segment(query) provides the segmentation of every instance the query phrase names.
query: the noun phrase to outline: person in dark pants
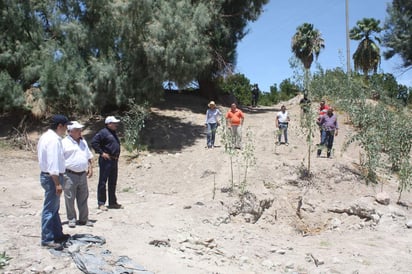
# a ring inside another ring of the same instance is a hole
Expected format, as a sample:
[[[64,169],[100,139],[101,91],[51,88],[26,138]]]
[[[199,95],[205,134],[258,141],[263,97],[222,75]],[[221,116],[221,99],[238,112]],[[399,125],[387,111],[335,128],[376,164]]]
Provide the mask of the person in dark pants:
[[[69,239],[70,235],[64,234],[59,213],[60,203],[60,197],[63,190],[62,186],[64,182],[63,178],[65,171],[65,160],[61,137],[65,135],[67,128],[71,123],[66,116],[58,114],[52,117],[50,127],[40,138],[37,147],[38,159],[41,172],[40,175],[40,182],[45,192],[43,208],[41,219],[41,245],[45,247],[52,248],[59,250],[63,250],[63,243]]]
[[[257,107],[258,100],[260,91],[258,85],[259,84],[254,84],[252,87],[252,107]]]
[[[106,211],[108,208],[113,209],[119,209],[124,207],[117,203],[116,190],[118,171],[118,161],[120,153],[120,142],[116,132],[120,121],[113,116],[108,116],[105,120],[105,128],[101,129],[93,138],[91,144],[96,153],[100,155],[99,160],[99,177],[97,193],[98,205],[98,209]],[[108,182],[108,207],[105,206],[106,200],[106,182]]]
[[[321,142],[318,149],[317,153],[317,157],[320,157],[322,151],[322,147],[326,146],[327,150],[327,157],[330,158],[334,140],[334,136],[338,136],[338,126],[337,117],[333,112],[333,108],[328,108],[326,114],[320,117],[320,119],[318,123],[322,130],[321,133]]]

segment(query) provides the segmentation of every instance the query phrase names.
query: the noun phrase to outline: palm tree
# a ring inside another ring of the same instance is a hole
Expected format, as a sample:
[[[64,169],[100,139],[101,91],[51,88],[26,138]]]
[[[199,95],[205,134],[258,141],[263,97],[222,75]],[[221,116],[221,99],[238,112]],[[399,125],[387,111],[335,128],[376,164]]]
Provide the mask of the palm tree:
[[[291,45],[293,54],[303,63],[305,70],[305,95],[308,96],[309,78],[309,71],[312,63],[315,58],[317,59],[319,55],[321,50],[325,47],[324,40],[321,35],[320,31],[314,28],[313,24],[304,23],[298,27],[296,32],[292,38],[292,42]],[[308,158],[307,175],[310,176],[311,155],[312,137],[313,119],[311,119],[311,115],[306,115],[306,121],[305,126],[308,130],[307,140],[308,146]]]
[[[356,50],[353,55],[354,65],[355,70],[362,71],[366,78],[369,72],[377,73],[376,72],[381,59],[379,46],[371,38],[372,34],[381,32],[382,29],[379,27],[380,21],[373,18],[364,18],[357,22],[355,27],[350,30],[350,39],[358,41],[361,40]],[[374,39],[379,43],[381,42],[378,36],[374,36]]]
[[[308,85],[309,71],[312,63],[315,58],[317,59],[319,55],[321,50],[325,47],[324,40],[321,35],[320,31],[314,28],[313,24],[305,23],[297,27],[297,31],[293,36],[291,45],[293,54],[303,63],[305,70],[305,88],[307,89]]]

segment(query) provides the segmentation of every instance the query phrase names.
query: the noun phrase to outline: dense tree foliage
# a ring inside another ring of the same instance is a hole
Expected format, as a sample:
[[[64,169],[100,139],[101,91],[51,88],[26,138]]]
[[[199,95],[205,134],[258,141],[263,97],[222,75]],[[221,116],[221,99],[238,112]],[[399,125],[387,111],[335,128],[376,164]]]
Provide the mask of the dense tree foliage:
[[[237,100],[238,104],[243,105],[250,105],[251,103],[252,94],[251,92],[252,88],[249,79],[243,74],[234,74],[227,77],[225,79],[221,78],[221,81],[218,82],[218,86],[221,91],[225,94],[232,94]]]
[[[313,24],[305,23],[297,27],[296,33],[292,36],[292,46],[291,44],[293,54],[301,61],[306,69],[310,69],[311,65],[315,58],[319,56],[320,52],[325,46],[324,40],[321,35],[320,31],[314,28]]]
[[[215,99],[217,90],[216,83],[220,76],[224,76],[232,73],[236,64],[236,50],[238,42],[246,35],[248,31],[246,27],[248,22],[257,20],[263,9],[263,6],[269,2],[268,0],[216,0],[212,1],[208,0],[196,0],[192,2],[203,2],[210,6],[212,21],[204,35],[209,38],[209,47],[212,60],[207,66],[203,67],[201,72],[197,78],[201,91],[209,93],[206,95],[211,99]]]
[[[380,49],[376,42],[372,38],[373,33],[380,33],[381,29],[379,25],[380,21],[373,18],[365,18],[357,22],[356,26],[350,30],[350,39],[358,41],[361,40],[356,50],[353,55],[354,65],[355,70],[362,71],[365,76],[370,72],[376,73],[381,59],[380,53]],[[380,44],[380,39],[376,36],[373,38]]]
[[[304,83],[306,92],[309,84],[309,71],[314,59],[317,59],[321,51],[325,46],[325,42],[319,30],[315,28],[313,24],[308,23],[304,23],[296,28],[296,33],[293,35],[291,44],[292,52],[296,58],[301,61],[305,69],[305,79]]]
[[[393,0],[391,4],[387,7],[388,16],[385,22],[384,27],[383,43],[389,50],[383,53],[385,58],[390,58],[397,54],[402,58],[404,67],[407,68],[412,66],[412,1],[408,0]]]
[[[247,33],[247,22],[256,20],[268,0],[244,0],[235,2],[227,0],[205,1],[177,0],[173,1],[135,0],[124,1],[116,0],[43,0],[34,1],[12,0],[3,0],[0,4],[0,36],[0,110],[21,109],[25,104],[25,91],[33,86],[39,87],[40,92],[34,93],[49,108],[45,111],[99,111],[128,106],[129,98],[138,103],[160,99],[164,81],[171,81],[182,86],[198,79],[199,83],[213,82],[217,76],[224,74],[227,67],[235,63],[237,42]]]

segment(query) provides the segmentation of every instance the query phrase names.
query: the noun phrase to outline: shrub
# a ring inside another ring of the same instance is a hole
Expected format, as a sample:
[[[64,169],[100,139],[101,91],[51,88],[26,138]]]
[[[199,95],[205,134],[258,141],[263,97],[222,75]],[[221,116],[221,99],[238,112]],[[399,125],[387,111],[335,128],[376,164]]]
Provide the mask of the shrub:
[[[141,131],[145,126],[145,121],[148,117],[149,113],[148,111],[148,107],[147,103],[140,105],[136,104],[133,100],[130,100],[130,109],[122,118],[124,126],[124,143],[126,150],[130,152],[141,149]]]

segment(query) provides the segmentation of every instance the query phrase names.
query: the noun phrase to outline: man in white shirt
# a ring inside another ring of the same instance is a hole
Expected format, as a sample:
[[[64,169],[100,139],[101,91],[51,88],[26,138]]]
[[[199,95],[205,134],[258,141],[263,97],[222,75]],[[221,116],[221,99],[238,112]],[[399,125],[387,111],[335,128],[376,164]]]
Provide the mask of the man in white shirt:
[[[288,124],[290,120],[289,116],[288,115],[288,111],[287,113],[286,108],[283,104],[281,107],[281,112],[280,110],[277,114],[276,121],[276,126],[279,130],[278,133],[278,140],[277,144],[281,144],[281,140],[282,134],[283,133],[285,141],[285,145],[288,145],[288,136],[287,134]]]
[[[69,227],[74,228],[77,224],[82,225],[93,226],[93,224],[88,218],[89,213],[88,208],[88,199],[89,193],[87,181],[93,174],[92,165],[91,161],[93,157],[87,143],[82,136],[82,128],[85,127],[76,121],[72,121],[72,124],[67,127],[69,135],[62,140],[65,162],[66,171],[65,175],[64,192],[66,211]],[[79,214],[79,218],[77,219],[75,206],[74,206],[76,199]]]
[[[39,166],[41,171],[40,176],[40,182],[45,192],[43,208],[41,220],[41,245],[43,246],[60,250],[64,248],[62,245],[71,235],[64,234],[59,214],[60,200],[60,196],[62,192],[63,177],[65,170],[65,163],[62,146],[61,137],[65,135],[67,129],[67,125],[71,124],[66,116],[58,114],[52,117],[50,127],[40,138],[37,146]]]

